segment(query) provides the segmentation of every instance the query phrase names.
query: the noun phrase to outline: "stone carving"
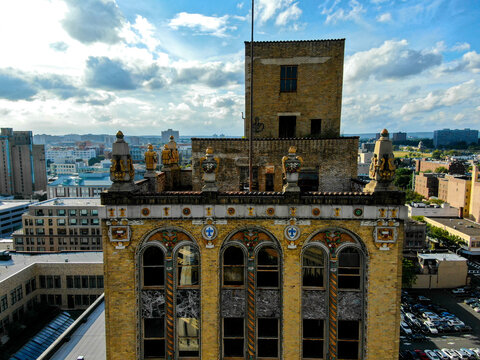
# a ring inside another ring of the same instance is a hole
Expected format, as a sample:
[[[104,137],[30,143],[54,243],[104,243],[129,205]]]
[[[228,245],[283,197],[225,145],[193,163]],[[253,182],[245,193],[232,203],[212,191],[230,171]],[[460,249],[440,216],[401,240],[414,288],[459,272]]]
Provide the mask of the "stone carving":
[[[298,192],[301,190],[298,186],[298,182],[299,174],[303,161],[302,157],[296,155],[296,147],[292,146],[288,150],[288,155],[282,158],[282,166],[284,175],[287,182],[283,189],[284,192]]]
[[[280,294],[279,290],[256,290],[256,301],[255,305],[257,317],[268,317],[279,318],[281,313]]]
[[[145,153],[145,158],[146,170],[149,172],[155,171],[157,166],[158,161],[158,157],[157,152],[153,150],[153,146],[152,144],[148,144],[147,150]]]
[[[360,292],[346,291],[339,291],[338,296],[338,314],[339,320],[358,320],[362,318],[362,295]]]
[[[244,317],[245,315],[246,302],[245,295],[245,290],[228,289],[230,290],[222,290],[221,309],[222,317],[226,318],[233,317]]]
[[[203,175],[204,185],[201,191],[218,191],[216,184],[216,173],[218,169],[219,163],[219,159],[214,157],[213,152],[213,148],[209,147],[206,150],[206,155],[200,159],[200,165],[204,173]]]
[[[179,160],[179,154],[178,152],[176,143],[173,136],[170,136],[170,142],[164,145],[164,149],[162,151],[162,163],[164,166],[169,165],[174,165],[178,164]]]
[[[117,140],[112,144],[112,157],[110,171],[110,178],[113,183],[110,189],[112,191],[131,191],[134,187],[134,177],[135,173],[128,145],[124,140],[124,134],[119,130],[116,135]]]
[[[165,315],[165,296],[163,291],[157,290],[143,290],[141,293],[141,309],[143,318],[156,318],[161,317]]]
[[[396,167],[394,163],[394,159],[392,142],[390,141],[388,132],[385,128],[381,133],[379,139],[376,143],[373,157],[372,158],[369,170],[369,175],[372,180],[365,188],[365,191],[369,192],[380,191],[394,191],[397,189],[393,186],[392,182],[395,176],[395,171]]]
[[[177,290],[176,303],[176,316],[182,318],[200,318],[200,290],[184,289],[186,290]]]
[[[304,290],[302,294],[303,308],[303,319],[326,319],[326,302],[325,300],[326,292],[322,290]]]

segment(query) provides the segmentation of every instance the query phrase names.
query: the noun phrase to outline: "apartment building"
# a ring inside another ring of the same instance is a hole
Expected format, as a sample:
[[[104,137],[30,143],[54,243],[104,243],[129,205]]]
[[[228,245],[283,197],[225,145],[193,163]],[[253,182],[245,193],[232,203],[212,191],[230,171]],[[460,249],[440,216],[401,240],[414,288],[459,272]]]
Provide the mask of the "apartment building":
[[[0,238],[5,238],[9,236],[16,230],[22,228],[22,214],[27,211],[29,206],[36,201],[24,200],[0,200]]]
[[[56,180],[48,184],[47,195],[49,199],[57,198],[75,198],[80,197],[85,198],[94,197],[98,197],[101,192],[109,188],[112,183],[110,179],[110,175],[107,173],[100,173],[80,173],[77,175],[59,175]]]
[[[33,309],[36,303],[42,302],[51,305],[57,306],[63,309],[85,309],[99,297],[103,292],[104,283],[103,278],[103,255],[101,251],[95,252],[64,253],[52,254],[12,254],[12,259],[7,261],[0,261],[0,337],[6,334],[8,325],[13,322],[20,321],[26,312]]]
[[[23,228],[13,233],[14,245],[16,251],[36,252],[49,252],[87,250],[102,250],[101,233],[98,215],[98,210],[100,206],[100,199],[96,198],[56,198],[32,205],[22,217]]]
[[[30,196],[36,191],[46,190],[46,174],[45,151],[43,145],[33,145],[32,131],[14,131],[10,128],[2,128],[0,131],[0,194]]]

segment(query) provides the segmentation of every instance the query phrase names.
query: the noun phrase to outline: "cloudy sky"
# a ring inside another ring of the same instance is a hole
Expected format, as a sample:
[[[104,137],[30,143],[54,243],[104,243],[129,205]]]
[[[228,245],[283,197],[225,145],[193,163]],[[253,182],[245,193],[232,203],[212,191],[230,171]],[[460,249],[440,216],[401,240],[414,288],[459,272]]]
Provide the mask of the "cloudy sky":
[[[15,0],[0,2],[0,126],[51,134],[80,133],[115,133],[119,128],[129,135],[151,135],[167,128],[179,129],[182,135],[209,135],[215,133],[243,136],[244,86],[244,41],[250,39],[250,2],[239,0]],[[480,1],[474,0],[257,0],[255,14],[255,39],[259,41],[346,38],[342,124],[342,133],[367,133],[386,127],[392,131],[429,131],[440,128],[480,128]]]

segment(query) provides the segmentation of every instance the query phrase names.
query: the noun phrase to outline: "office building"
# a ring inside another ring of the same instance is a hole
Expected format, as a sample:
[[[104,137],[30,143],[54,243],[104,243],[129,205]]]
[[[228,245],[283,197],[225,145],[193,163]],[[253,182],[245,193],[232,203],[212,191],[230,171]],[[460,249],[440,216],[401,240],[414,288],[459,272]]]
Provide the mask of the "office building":
[[[6,238],[10,236],[15,230],[22,228],[22,214],[26,212],[29,206],[34,203],[34,201],[24,200],[0,200],[0,238]]]
[[[27,212],[23,214],[22,218],[23,228],[16,231],[13,235],[15,250],[19,251],[34,252],[50,252],[84,250],[102,250],[101,234],[98,215],[100,203],[100,199],[96,198],[56,198],[31,205]]]
[[[478,144],[478,130],[472,130],[468,128],[462,130],[458,129],[450,130],[452,129],[435,130],[434,133],[433,142],[435,147],[439,147],[447,145],[451,145],[459,143],[474,144]]]
[[[28,197],[32,195],[36,191],[46,191],[46,167],[44,145],[33,145],[32,131],[14,131],[10,128],[2,128],[0,132],[0,194],[5,195],[18,195]]]

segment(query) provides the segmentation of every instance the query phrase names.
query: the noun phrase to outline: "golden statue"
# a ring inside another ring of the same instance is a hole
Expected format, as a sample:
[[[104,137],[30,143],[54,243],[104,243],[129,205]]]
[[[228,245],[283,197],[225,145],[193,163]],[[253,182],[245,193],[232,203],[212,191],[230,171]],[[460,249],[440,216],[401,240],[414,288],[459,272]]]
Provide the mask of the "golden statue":
[[[148,144],[147,151],[145,152],[145,156],[146,170],[149,171],[155,171],[157,166],[158,161],[158,157],[156,152],[153,150],[153,146],[152,144]]]
[[[162,151],[162,161],[163,165],[167,165],[178,164],[179,160],[179,156],[176,143],[173,136],[170,136],[170,142],[164,145],[164,149]]]

